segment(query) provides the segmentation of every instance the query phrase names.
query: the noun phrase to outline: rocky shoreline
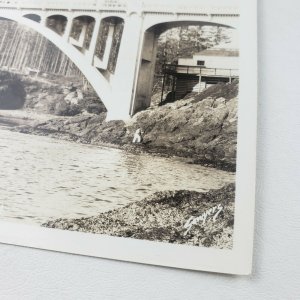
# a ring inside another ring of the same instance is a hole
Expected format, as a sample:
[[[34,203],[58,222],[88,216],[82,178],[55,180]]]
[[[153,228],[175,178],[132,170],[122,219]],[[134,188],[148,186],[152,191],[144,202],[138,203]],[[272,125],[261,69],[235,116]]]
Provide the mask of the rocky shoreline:
[[[173,157],[192,164],[199,164],[206,167],[211,167],[230,172],[235,172],[235,165],[236,164],[224,161],[214,161],[205,157],[201,157],[195,156],[193,152],[187,152],[176,149],[160,146],[151,146],[147,141],[140,144],[132,144],[131,139],[129,139],[127,143],[121,143],[109,139],[92,140],[88,137],[84,135],[80,135],[67,130],[63,127],[57,127],[52,125],[53,123],[62,121],[61,119],[51,120],[41,123],[34,120],[23,120],[18,118],[2,117],[0,113],[0,124],[8,124],[10,130],[25,134],[29,134],[43,136],[47,136],[56,139],[85,144],[91,144],[97,146],[119,149],[132,153],[137,154],[141,153],[146,154],[163,157]],[[86,119],[91,120],[92,124],[94,121],[94,116],[81,116],[80,119],[85,121]],[[77,124],[78,117],[73,117],[73,125],[78,126],[80,122]],[[115,122],[109,122],[111,123],[108,127],[109,131],[111,126],[115,128]]]
[[[206,193],[201,193],[193,191],[176,191],[158,192],[140,201],[133,203],[121,208],[100,214],[94,217],[75,219],[60,219],[43,224],[44,227],[73,231],[86,232],[121,237],[188,245],[210,247],[221,249],[231,249],[233,244],[234,210],[235,188],[235,184],[230,184],[218,190],[213,190]]]
[[[6,94],[12,92],[8,87],[11,82],[18,81],[19,85],[24,85],[25,96],[23,111],[30,114],[30,118],[25,118],[22,124],[22,117],[14,116],[0,116],[0,122],[11,124],[15,122],[14,130],[23,133],[40,135],[82,143],[118,148],[136,153],[140,152],[169,157],[180,157],[192,163],[234,172],[236,167],[237,122],[238,92],[238,81],[230,84],[218,84],[207,89],[199,94],[189,94],[184,99],[171,103],[158,104],[153,95],[153,105],[149,108],[136,114],[132,119],[125,121],[120,120],[112,121],[106,121],[106,109],[92,90],[84,91],[80,83],[64,85],[56,82],[49,82],[45,79],[34,79],[20,76],[6,79],[3,84],[1,97],[3,104],[6,98]],[[133,145],[132,141],[134,134],[137,129],[143,130],[143,144]],[[45,115],[44,119],[36,116]],[[21,111],[16,109],[16,113]]]

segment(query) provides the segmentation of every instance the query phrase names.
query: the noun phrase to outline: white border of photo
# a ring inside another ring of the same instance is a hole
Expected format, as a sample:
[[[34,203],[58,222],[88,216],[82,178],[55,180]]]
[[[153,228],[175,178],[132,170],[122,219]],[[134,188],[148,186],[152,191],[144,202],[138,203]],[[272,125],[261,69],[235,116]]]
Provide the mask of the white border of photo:
[[[236,195],[234,234],[234,245],[232,250],[225,250],[172,244],[99,235],[44,228],[8,222],[0,222],[0,242],[9,244],[97,257],[178,268],[244,275],[251,274],[252,263],[255,197],[256,151],[257,80],[257,1],[240,1],[241,14],[240,19],[240,85],[237,166]]]

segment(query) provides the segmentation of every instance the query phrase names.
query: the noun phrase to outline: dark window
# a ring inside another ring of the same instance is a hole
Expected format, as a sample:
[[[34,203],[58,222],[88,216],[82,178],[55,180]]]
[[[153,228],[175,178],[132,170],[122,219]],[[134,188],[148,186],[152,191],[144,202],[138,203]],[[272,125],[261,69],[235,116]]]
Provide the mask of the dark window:
[[[197,63],[198,66],[205,66],[205,61],[202,60],[198,60]]]

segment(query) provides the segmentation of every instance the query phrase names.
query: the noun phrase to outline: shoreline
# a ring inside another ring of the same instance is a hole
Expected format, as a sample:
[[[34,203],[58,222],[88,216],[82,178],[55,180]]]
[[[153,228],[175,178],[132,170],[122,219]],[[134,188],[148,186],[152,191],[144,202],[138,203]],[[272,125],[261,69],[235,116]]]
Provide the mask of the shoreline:
[[[199,247],[207,247],[219,249],[232,249],[233,243],[234,212],[235,202],[235,183],[225,184],[221,189],[214,189],[204,192],[198,192],[190,190],[173,190],[157,192],[147,197],[126,205],[120,208],[97,214],[92,217],[62,219],[58,219],[44,223],[40,226],[57,229],[107,235],[125,238],[130,238],[183,245],[187,245]],[[12,116],[9,112],[5,117],[0,113],[0,124],[4,122],[16,125],[4,128],[6,129],[22,133],[25,128],[25,134],[31,134],[28,129],[33,128],[32,134],[37,134],[69,141],[78,142],[78,136],[71,137],[69,133],[55,131],[51,133],[43,131],[38,132],[34,129],[35,119],[24,117],[23,118]],[[123,146],[117,145],[109,145],[104,142],[101,146],[98,142],[98,146],[111,147],[137,153],[137,147],[129,148],[128,145]],[[222,208],[218,214],[215,223],[214,218],[220,207]],[[149,153],[140,148],[139,153]],[[164,157],[172,157],[168,152]],[[176,157],[187,162],[186,158]],[[193,218],[191,222],[189,228],[189,220]],[[47,120],[46,116],[40,118]],[[151,155],[163,155],[151,153]],[[205,222],[203,222],[203,216],[205,216]]]
[[[202,159],[198,159],[187,153],[180,153],[161,147],[150,147],[146,144],[123,144],[103,142],[93,142],[82,136],[74,134],[68,131],[51,129],[40,128],[38,127],[45,124],[49,121],[63,118],[52,115],[41,114],[29,111],[21,111],[0,110],[0,125],[3,124],[7,130],[18,132],[23,134],[27,134],[41,136],[46,136],[58,140],[63,140],[82,144],[86,144],[122,150],[135,154],[145,154],[167,158],[175,158],[190,164],[197,164],[205,167],[214,168],[229,172],[235,172],[235,167],[227,163],[213,162],[209,160]],[[65,117],[67,122],[68,117]],[[89,115],[85,116],[89,118]],[[91,118],[94,115],[90,115]]]

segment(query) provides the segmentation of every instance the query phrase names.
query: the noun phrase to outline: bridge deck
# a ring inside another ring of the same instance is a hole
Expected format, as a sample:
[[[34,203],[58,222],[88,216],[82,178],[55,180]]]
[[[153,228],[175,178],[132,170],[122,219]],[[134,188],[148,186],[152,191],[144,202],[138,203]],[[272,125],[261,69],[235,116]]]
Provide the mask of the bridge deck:
[[[209,6],[202,1],[199,4],[198,0],[187,0],[183,2],[171,0],[137,0],[84,0],[64,1],[42,0],[0,0],[0,7],[3,8],[30,9],[39,10],[78,10],[97,11],[101,10],[118,11],[124,11],[131,10],[134,8],[144,12],[154,12],[175,13],[191,13],[200,12],[205,15],[220,14],[220,12],[231,15],[239,15],[238,4],[234,3],[230,5],[223,3],[217,6],[212,3],[218,0],[209,0]]]

